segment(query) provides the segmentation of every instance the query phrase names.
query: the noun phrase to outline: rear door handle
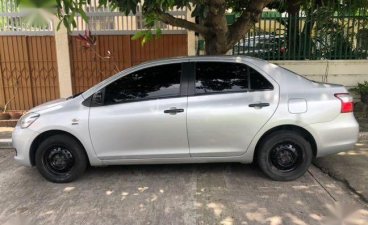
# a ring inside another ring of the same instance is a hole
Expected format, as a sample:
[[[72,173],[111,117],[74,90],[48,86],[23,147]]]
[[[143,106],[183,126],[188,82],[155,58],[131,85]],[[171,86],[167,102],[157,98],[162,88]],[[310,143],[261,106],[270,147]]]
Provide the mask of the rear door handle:
[[[249,104],[249,107],[260,108],[267,107],[271,105],[268,103],[252,103],[254,104]]]
[[[163,111],[165,112],[163,113],[171,114],[175,114],[184,112],[184,109],[178,109],[174,107],[175,108],[171,108]]]

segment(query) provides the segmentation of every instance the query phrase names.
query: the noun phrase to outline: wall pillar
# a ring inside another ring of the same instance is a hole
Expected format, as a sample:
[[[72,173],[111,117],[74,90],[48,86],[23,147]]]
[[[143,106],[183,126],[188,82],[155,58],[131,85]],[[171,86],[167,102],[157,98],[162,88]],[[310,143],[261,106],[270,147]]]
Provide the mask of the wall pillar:
[[[53,21],[55,32],[56,55],[58,71],[59,89],[61,99],[62,98],[68,97],[72,95],[72,89],[71,68],[70,61],[69,46],[68,33],[66,28],[62,25],[61,25],[59,30],[56,30],[56,29],[58,22],[58,18],[54,17]]]
[[[196,55],[196,43],[195,32],[193,31],[187,30],[187,42],[188,56],[192,56]],[[187,8],[187,14],[186,16],[188,21],[195,23],[195,17],[191,17],[192,11]],[[192,8],[193,10],[193,7]]]

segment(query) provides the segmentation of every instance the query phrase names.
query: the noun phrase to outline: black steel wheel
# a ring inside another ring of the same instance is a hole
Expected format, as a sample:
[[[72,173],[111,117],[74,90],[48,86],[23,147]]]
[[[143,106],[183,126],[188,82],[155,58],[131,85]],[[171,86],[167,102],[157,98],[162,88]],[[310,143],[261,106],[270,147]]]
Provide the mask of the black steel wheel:
[[[70,172],[72,169],[75,163],[73,155],[70,150],[66,148],[62,145],[57,145],[53,146],[50,146],[50,148],[46,150],[45,154],[44,155],[42,163],[43,163],[43,166],[47,167],[48,170],[56,175],[64,175]]]
[[[47,138],[40,144],[36,152],[35,158],[36,166],[39,171],[47,180],[58,183],[63,183],[70,182],[74,180],[82,174],[85,170],[87,166],[87,160],[88,160],[83,148],[75,139],[68,135],[62,134],[58,134]]]
[[[285,172],[293,171],[293,170],[297,169],[298,165],[300,165],[303,159],[303,154],[302,149],[299,145],[292,142],[284,142],[276,145],[271,149],[269,159],[270,160],[272,165],[279,170]]]
[[[280,181],[288,181],[297,179],[305,173],[311,164],[313,157],[313,152],[310,144],[302,135],[297,132],[283,130],[275,132],[266,137],[266,139],[262,142],[257,150],[257,160],[258,164],[264,173],[272,179]]]

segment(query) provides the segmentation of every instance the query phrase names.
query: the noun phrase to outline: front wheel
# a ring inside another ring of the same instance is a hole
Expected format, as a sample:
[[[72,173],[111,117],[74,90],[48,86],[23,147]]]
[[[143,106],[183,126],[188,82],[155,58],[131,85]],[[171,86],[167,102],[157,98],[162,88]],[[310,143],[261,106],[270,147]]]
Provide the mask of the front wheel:
[[[295,132],[287,131],[278,131],[268,136],[260,145],[260,147],[257,151],[257,156],[258,164],[262,171],[273,180],[282,181],[287,181],[294,180],[305,174],[311,163],[313,158],[313,152],[310,143],[301,135]]]
[[[61,134],[53,135],[46,139],[41,143],[36,151],[35,160],[36,166],[41,175],[51,182],[60,183],[65,183],[70,182],[74,180],[82,174],[85,170],[87,166],[87,158],[83,148],[75,139],[67,135]]]

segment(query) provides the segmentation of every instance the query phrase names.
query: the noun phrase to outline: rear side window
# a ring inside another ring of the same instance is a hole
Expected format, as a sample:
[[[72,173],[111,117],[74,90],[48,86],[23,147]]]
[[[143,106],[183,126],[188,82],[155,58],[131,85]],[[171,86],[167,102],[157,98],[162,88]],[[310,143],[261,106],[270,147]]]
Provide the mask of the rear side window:
[[[212,93],[221,92],[237,92],[241,91],[248,90],[249,84],[247,71],[247,67],[242,64],[214,62],[200,62],[196,64],[196,73],[195,92],[198,94]]]
[[[158,98],[173,97],[180,95],[181,64],[169,64],[167,65],[157,66],[137,71],[123,77],[106,86],[105,91],[105,98],[104,104],[115,104],[128,101],[132,101]]]
[[[252,68],[250,66],[248,72],[249,70],[250,82],[250,89],[255,91],[256,90],[271,90],[273,89],[273,85],[261,74]]]
[[[207,62],[200,62],[196,64],[196,71],[195,94],[203,94],[227,92],[239,92],[251,90],[264,90],[273,89],[272,84],[258,72],[252,68],[246,65],[238,63]]]

